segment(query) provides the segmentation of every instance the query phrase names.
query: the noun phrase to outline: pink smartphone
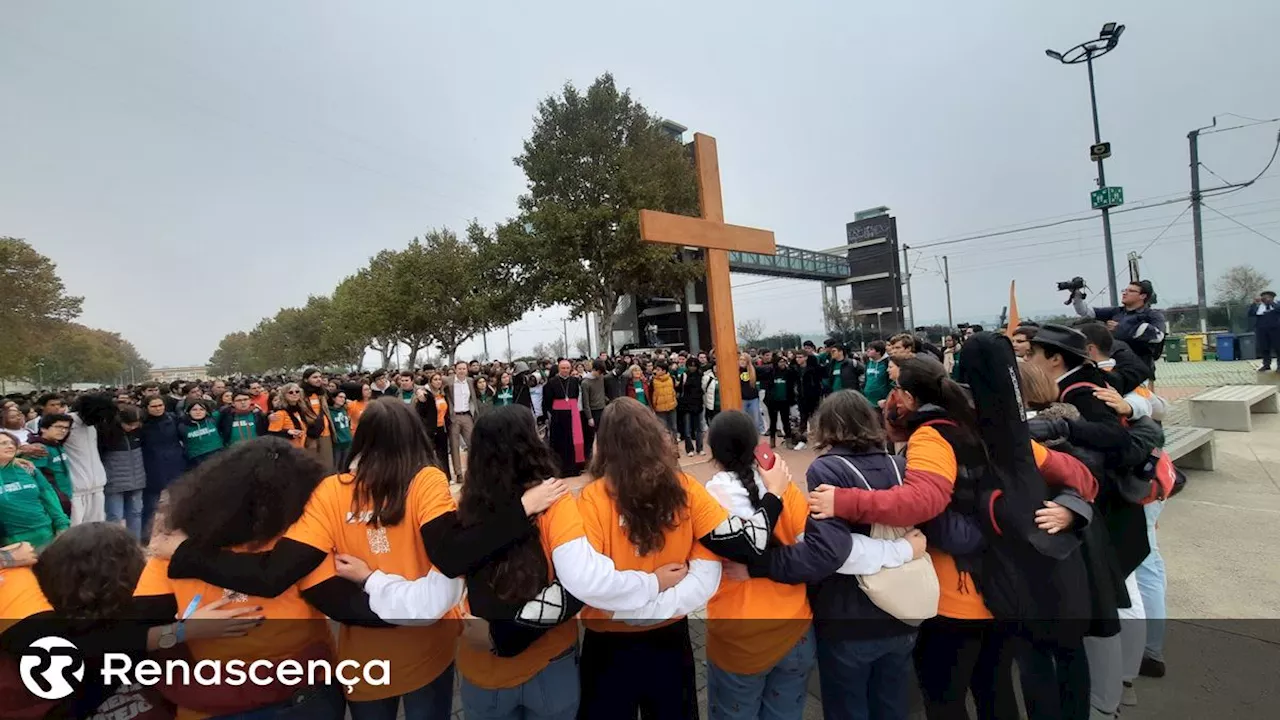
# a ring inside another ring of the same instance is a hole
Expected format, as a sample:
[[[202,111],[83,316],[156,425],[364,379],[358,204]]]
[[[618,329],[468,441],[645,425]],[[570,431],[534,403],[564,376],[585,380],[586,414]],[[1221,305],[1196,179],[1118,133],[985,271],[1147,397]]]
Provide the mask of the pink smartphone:
[[[758,465],[764,470],[769,470],[773,468],[776,460],[776,455],[773,449],[766,443],[762,443],[755,448],[755,455]]]

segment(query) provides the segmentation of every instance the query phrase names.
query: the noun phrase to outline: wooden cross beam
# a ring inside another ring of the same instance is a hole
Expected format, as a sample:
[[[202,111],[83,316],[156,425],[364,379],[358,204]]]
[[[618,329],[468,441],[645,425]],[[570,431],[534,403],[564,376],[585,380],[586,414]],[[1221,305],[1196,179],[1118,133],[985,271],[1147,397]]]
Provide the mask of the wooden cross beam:
[[[725,224],[715,138],[695,132],[694,143],[701,216],[697,218],[649,210],[639,210],[640,237],[645,241],[700,248],[704,249],[708,300],[712,339],[716,355],[716,368],[720,391],[722,409],[741,409],[743,400],[739,381],[738,351],[731,293],[728,251],[775,254],[776,248],[773,231]]]

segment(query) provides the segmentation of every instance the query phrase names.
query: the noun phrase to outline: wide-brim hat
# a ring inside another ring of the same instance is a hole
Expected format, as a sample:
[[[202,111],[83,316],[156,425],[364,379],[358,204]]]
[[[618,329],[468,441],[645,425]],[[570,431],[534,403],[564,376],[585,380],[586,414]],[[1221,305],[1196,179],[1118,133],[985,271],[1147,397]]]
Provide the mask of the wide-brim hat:
[[[1061,325],[1053,324],[1046,324],[1040,328],[1030,342],[1034,345],[1048,346],[1078,357],[1082,359],[1089,359],[1089,354],[1087,348],[1089,342],[1086,336],[1076,329]]]
[[[1260,293],[1260,296],[1265,296],[1269,295],[1273,297],[1276,297],[1276,292],[1269,290],[1267,290]]]

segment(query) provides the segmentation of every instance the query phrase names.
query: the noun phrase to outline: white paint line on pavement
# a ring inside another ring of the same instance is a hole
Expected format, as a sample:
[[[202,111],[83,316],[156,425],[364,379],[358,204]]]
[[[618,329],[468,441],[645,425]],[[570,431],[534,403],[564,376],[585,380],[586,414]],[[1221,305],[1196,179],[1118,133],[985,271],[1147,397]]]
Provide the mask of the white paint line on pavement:
[[[1260,512],[1274,514],[1280,514],[1280,510],[1263,508],[1249,507],[1225,504],[1199,500],[1184,499],[1180,502],[1204,505],[1220,508],[1247,511]]]

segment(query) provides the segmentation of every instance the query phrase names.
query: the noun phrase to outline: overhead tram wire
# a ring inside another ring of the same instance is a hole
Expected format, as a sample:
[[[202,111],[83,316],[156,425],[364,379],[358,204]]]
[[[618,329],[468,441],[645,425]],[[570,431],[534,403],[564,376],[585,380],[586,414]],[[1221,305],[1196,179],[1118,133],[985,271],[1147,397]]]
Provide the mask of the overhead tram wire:
[[[1280,241],[1276,240],[1222,212],[1202,202],[1201,206],[1228,220],[1246,230],[1276,245],[1280,245]]]

